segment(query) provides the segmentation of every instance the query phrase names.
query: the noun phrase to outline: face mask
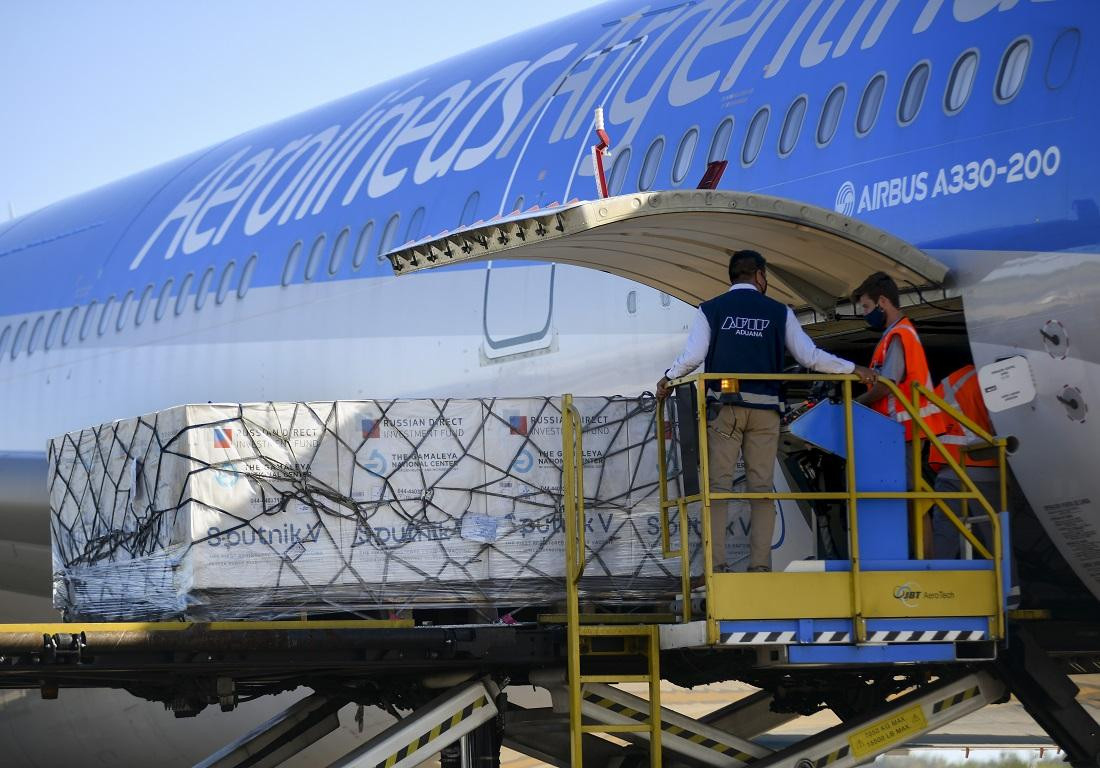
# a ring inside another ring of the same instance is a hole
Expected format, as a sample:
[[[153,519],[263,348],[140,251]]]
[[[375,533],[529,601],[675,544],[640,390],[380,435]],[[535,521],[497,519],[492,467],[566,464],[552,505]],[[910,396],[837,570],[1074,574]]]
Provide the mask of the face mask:
[[[880,307],[875,307],[873,310],[865,314],[864,318],[869,327],[873,330],[878,331],[884,330],[886,325],[886,316],[884,310]]]

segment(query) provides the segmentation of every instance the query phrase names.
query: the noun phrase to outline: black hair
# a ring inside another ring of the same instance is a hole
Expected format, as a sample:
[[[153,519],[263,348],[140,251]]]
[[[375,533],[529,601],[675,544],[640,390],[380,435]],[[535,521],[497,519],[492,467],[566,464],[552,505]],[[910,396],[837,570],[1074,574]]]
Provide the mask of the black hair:
[[[740,250],[736,251],[728,251],[730,257],[728,269],[731,284],[735,284],[750,281],[757,271],[766,270],[766,261],[760,253],[754,250]]]
[[[852,303],[858,303],[861,297],[865,295],[877,304],[878,299],[885,296],[896,308],[900,308],[900,296],[897,284],[887,273],[879,271],[870,275],[852,293]]]

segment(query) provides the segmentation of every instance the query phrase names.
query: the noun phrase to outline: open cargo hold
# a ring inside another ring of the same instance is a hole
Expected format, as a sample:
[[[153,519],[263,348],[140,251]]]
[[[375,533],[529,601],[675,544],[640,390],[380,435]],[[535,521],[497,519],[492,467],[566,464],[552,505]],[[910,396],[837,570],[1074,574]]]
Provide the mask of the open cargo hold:
[[[54,605],[71,618],[134,619],[185,617],[201,619],[264,618],[411,606],[517,606],[552,603],[563,596],[562,417],[558,398],[522,398],[187,405],[68,434],[49,444]],[[582,587],[589,599],[613,601],[647,600],[674,594],[679,588],[679,562],[661,557],[655,422],[652,398],[576,398],[584,428],[587,566]],[[731,551],[746,547],[743,521],[732,521]],[[693,570],[700,570],[696,531]],[[784,561],[810,554],[787,551]],[[675,483],[680,473],[672,465],[667,472]]]

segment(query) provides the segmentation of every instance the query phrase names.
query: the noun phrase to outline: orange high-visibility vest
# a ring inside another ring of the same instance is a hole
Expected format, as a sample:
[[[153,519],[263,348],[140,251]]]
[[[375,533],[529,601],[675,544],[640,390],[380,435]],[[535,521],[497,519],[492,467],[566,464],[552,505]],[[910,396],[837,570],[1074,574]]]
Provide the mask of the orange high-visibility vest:
[[[936,387],[935,392],[949,405],[955,408],[989,434],[993,434],[993,429],[987,409],[983,400],[975,366],[969,365],[950,374]],[[944,413],[945,431],[939,438],[948,453],[960,464],[964,463],[961,446],[980,441],[976,435],[948,414]],[[966,455],[965,465],[975,467],[995,467],[999,462],[995,459],[976,459]],[[938,449],[932,447],[929,457],[929,463],[938,470],[946,466],[946,462]]]
[[[923,347],[913,323],[906,317],[902,317],[880,340],[874,351],[870,367],[881,372],[889,346],[895,337],[902,343],[905,360],[905,370],[904,379],[896,383],[906,398],[910,397],[912,384],[915,380],[931,390],[932,384],[929,369]],[[913,427],[911,417],[900,401],[891,392],[870,406],[875,410],[904,424],[906,442],[912,439]],[[935,434],[941,434],[945,427],[943,415],[937,407],[922,396],[917,404],[920,415]]]

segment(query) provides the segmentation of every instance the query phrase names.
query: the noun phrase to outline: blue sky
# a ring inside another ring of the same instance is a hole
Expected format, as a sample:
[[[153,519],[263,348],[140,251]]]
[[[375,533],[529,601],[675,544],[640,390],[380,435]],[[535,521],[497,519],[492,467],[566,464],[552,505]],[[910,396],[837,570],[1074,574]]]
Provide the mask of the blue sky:
[[[0,28],[6,32],[0,59],[0,222],[8,219],[9,202],[17,216],[254,128],[343,96],[392,77],[594,5],[591,1],[565,0],[537,4],[520,0],[416,0],[412,2],[251,0],[169,2],[45,0],[41,2],[0,2]]]

